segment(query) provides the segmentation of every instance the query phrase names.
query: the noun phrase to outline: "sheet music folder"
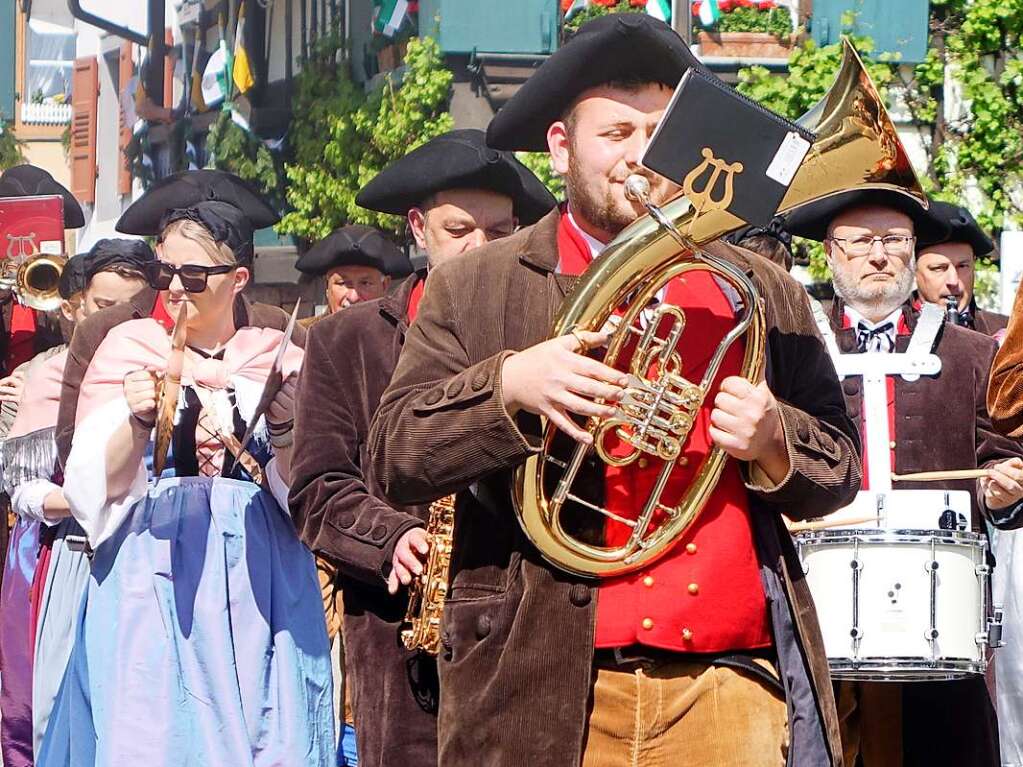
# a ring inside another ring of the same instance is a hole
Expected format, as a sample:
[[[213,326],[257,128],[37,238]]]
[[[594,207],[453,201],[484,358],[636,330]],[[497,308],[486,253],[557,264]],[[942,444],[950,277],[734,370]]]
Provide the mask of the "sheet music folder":
[[[699,210],[724,209],[751,224],[766,226],[775,214],[796,172],[814,140],[814,134],[758,104],[711,75],[692,69],[683,76],[642,158],[643,165],[682,186],[693,205]]]

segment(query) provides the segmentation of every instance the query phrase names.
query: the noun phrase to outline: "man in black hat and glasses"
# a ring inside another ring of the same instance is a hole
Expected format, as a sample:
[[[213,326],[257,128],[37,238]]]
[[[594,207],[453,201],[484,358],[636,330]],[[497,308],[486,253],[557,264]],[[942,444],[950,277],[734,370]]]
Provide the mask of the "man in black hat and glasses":
[[[847,377],[842,384],[848,413],[859,425],[862,445],[868,445],[872,430],[888,428],[888,454],[875,463],[864,447],[864,491],[882,487],[868,467],[892,465],[894,474],[984,467],[990,471],[983,479],[920,483],[898,482],[898,489],[962,490],[971,493],[972,531],[984,531],[986,522],[1005,529],[1023,525],[1023,450],[1018,443],[994,432],[985,405],[988,378],[996,348],[995,340],[947,322],[925,342],[941,362],[940,372],[911,380],[888,374],[887,418],[874,420],[859,377]],[[916,243],[942,241],[949,236],[948,222],[927,212],[916,199],[893,191],[853,190],[804,206],[788,216],[787,227],[792,234],[823,242],[836,289],[829,326],[822,327],[822,335],[831,335],[840,354],[905,353],[921,323],[912,302]],[[995,767],[1000,763],[996,714],[982,675],[948,682],[839,682],[836,693],[846,763],[874,767],[902,764]]]
[[[421,503],[457,493],[451,580],[441,628],[440,763],[501,765],[538,764],[599,766],[620,764],[821,765],[841,761],[834,705],[812,607],[780,515],[816,515],[850,495],[859,479],[852,425],[845,416],[837,380],[811,325],[801,287],[761,258],[719,242],[706,246],[750,274],[766,304],[770,356],[766,381],[756,386],[730,372],[703,409],[683,466],[672,466],[669,482],[686,488],[712,441],[734,457],[695,524],[657,562],[627,575],[600,579],[581,578],[550,565],[524,536],[511,503],[515,469],[539,449],[541,415],[571,437],[589,445],[591,437],[572,416],[608,416],[628,380],[623,373],[579,352],[605,344],[606,335],[582,331],[545,341],[564,297],[607,244],[645,210],[625,195],[625,181],[633,174],[645,175],[658,205],[678,191],[639,163],[683,73],[700,64],[671,28],[643,14],[613,14],[590,22],[543,64],[490,123],[487,142],[496,149],[550,151],[553,167],[566,179],[567,203],[534,225],[436,269],[370,433],[371,466],[392,503]],[[679,292],[687,313],[685,365],[706,366],[725,329],[735,326],[735,308],[711,277],[689,274],[666,287]],[[585,494],[603,497],[618,519],[634,520],[663,462],[638,460],[618,472],[598,462],[583,469]],[[609,520],[608,536],[626,526]]]
[[[424,526],[429,509],[420,505],[395,506],[386,501],[368,460],[367,443],[369,424],[393,372],[407,329],[414,319],[427,281],[425,268],[402,282],[386,298],[354,305],[311,326],[305,367],[299,382],[291,506],[296,524],[311,550],[338,565],[344,604],[345,669],[350,679],[360,765],[437,764],[437,684],[434,658],[402,647],[397,634],[406,609],[406,595],[398,590],[421,568],[428,549]],[[388,166],[361,190],[356,201],[369,209],[405,216],[417,246],[424,251],[430,270],[443,262],[457,264],[464,254],[487,242],[510,235],[519,223],[530,224],[554,207],[555,201],[538,179],[509,153],[486,148],[482,130],[457,130],[440,135]]]

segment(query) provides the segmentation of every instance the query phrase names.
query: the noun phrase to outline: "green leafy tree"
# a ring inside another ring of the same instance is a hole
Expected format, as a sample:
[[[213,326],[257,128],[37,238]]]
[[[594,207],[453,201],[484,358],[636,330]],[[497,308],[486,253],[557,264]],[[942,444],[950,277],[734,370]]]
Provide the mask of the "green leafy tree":
[[[23,146],[23,142],[18,139],[9,123],[5,121],[2,114],[0,114],[0,172],[8,168],[23,163],[25,160],[22,150]]]
[[[552,167],[550,155],[545,152],[517,152],[516,157],[540,179],[557,199],[564,199],[564,180]]]
[[[349,78],[347,60],[337,58],[341,47],[337,39],[327,41],[297,79],[292,132],[295,159],[285,167],[288,180],[287,201],[291,208],[276,230],[311,240],[320,239],[338,227],[351,223],[374,225],[399,235],[405,225],[401,218],[366,210],[354,204],[357,192],[391,162],[453,126],[448,109],[453,74],[444,67],[438,43],[429,37],[409,41],[403,77],[399,85],[391,74],[385,77],[382,86],[367,94]]]
[[[211,167],[228,171],[251,183],[264,194],[275,207],[282,208],[284,200],[284,174],[283,159],[254,134],[238,125],[227,110],[221,112],[209,130],[206,147]],[[189,120],[178,121],[175,138],[178,149],[173,154],[181,159],[183,166],[187,168],[187,156],[185,150],[187,135],[192,130]]]

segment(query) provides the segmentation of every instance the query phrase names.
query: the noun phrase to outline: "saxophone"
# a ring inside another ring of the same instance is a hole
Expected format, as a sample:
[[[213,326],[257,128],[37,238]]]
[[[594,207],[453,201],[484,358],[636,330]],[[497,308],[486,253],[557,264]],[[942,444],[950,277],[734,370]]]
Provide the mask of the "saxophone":
[[[448,590],[450,563],[454,525],[455,495],[449,495],[435,501],[430,505],[428,522],[426,530],[430,545],[426,567],[420,575],[410,584],[408,605],[401,631],[401,640],[408,650],[420,650],[431,655],[438,655],[440,647],[440,625],[444,603]]]

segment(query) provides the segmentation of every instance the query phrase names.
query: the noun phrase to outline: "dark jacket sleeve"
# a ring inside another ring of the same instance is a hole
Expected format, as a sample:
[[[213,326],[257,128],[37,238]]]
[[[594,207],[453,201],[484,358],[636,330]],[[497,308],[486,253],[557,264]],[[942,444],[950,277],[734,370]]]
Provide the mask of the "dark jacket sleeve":
[[[983,340],[990,348],[986,354],[982,354],[980,364],[977,365],[975,373],[978,379],[976,389],[976,426],[977,466],[988,467],[1014,457],[1023,457],[1023,446],[1016,440],[998,433],[992,423],[992,419],[988,412],[985,393],[989,391],[989,373],[992,364],[996,364],[997,358],[996,351],[997,345],[993,340],[977,338],[978,346]],[[982,515],[989,519],[996,527],[1003,529],[1013,529],[1023,527],[1023,500],[1003,509],[987,509],[983,493],[978,481],[976,496],[978,507]]]
[[[790,467],[787,476],[773,488],[756,482],[747,470],[747,487],[760,498],[791,519],[802,520],[826,515],[850,503],[861,486],[860,445],[858,430],[847,414],[842,390],[831,359],[816,327],[805,292],[787,276],[768,273],[764,290],[768,297],[768,383],[778,402]]]
[[[380,586],[390,573],[390,563],[397,540],[409,529],[423,524],[417,517],[395,509],[372,495],[366,486],[360,466],[360,440],[351,400],[352,388],[342,383],[357,376],[342,375],[333,362],[338,349],[327,345],[323,325],[316,325],[306,335],[307,351],[297,390],[295,422],[295,441],[291,467],[291,487],[289,499],[292,515],[301,538],[311,550],[335,562],[344,574]]]
[[[539,446],[535,438],[527,438],[504,407],[501,391],[501,372],[504,361],[513,351],[500,351],[473,364],[460,339],[468,337],[458,323],[467,312],[452,311],[466,300],[456,298],[445,264],[431,271],[415,323],[410,327],[394,376],[385,392],[370,431],[370,451],[386,496],[399,503],[425,503],[462,490],[482,476],[517,466]]]

